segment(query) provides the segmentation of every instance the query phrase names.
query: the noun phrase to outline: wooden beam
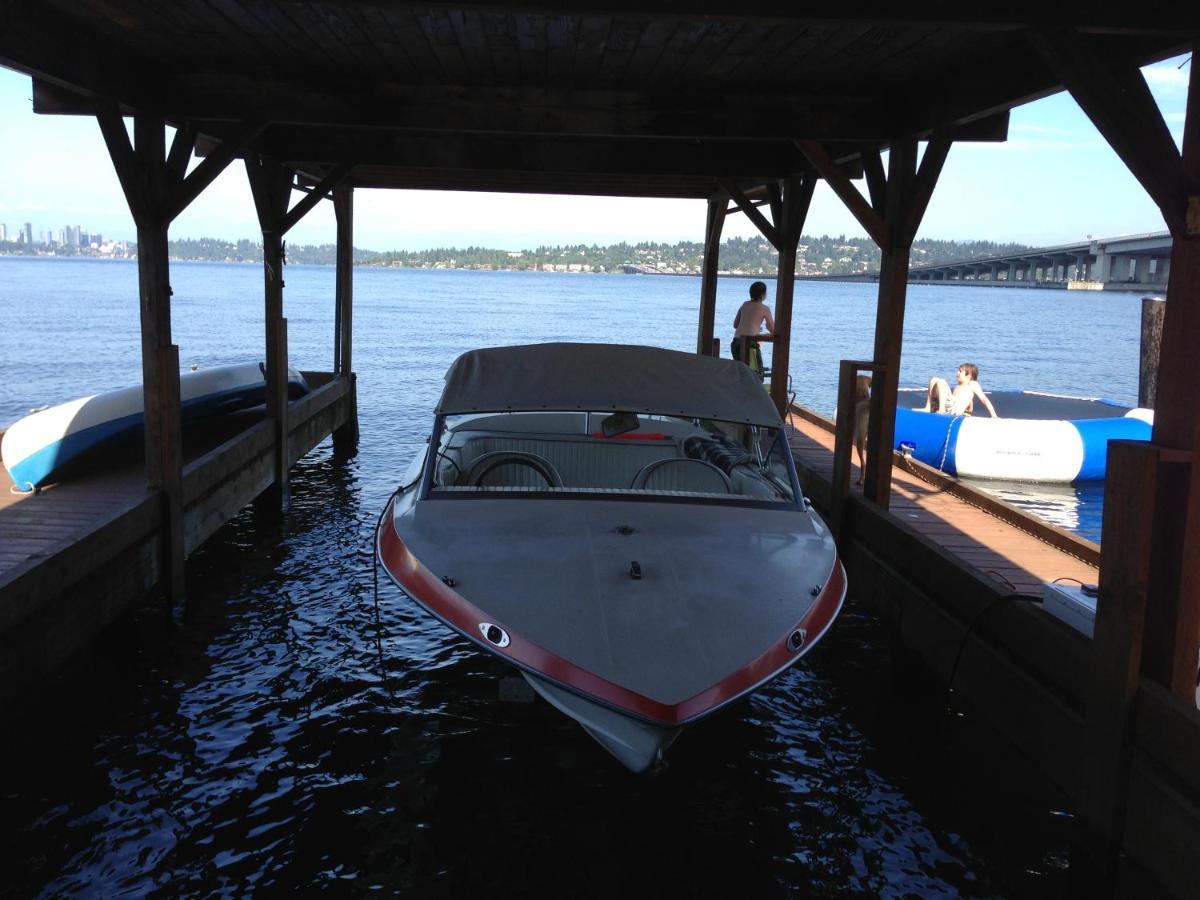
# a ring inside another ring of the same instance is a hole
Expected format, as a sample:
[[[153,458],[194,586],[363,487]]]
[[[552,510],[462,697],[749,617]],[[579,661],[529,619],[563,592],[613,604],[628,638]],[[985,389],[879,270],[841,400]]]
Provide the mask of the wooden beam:
[[[171,179],[177,182],[183,181],[186,176],[188,163],[196,144],[197,134],[191,123],[185,123],[176,130],[166,162],[166,169]]]
[[[876,146],[863,149],[862,158],[871,206],[877,215],[882,216],[885,208],[886,192],[886,178],[880,152]]]
[[[814,173],[792,175],[786,180],[781,200],[779,227],[780,233],[779,262],[776,288],[775,321],[775,339],[772,346],[772,357],[770,393],[781,415],[785,417],[789,404],[787,395],[790,360],[790,345],[797,247],[811,202],[817,178]]]
[[[882,377],[873,385],[868,433],[868,466],[864,481],[864,495],[885,508],[889,506],[896,409],[910,253],[910,246],[892,243],[882,246],[873,361],[884,367]],[[894,141],[889,154],[888,189],[886,203],[886,235],[894,238],[902,235],[916,167],[916,140]]]
[[[795,25],[896,26],[898,21],[915,25],[960,28],[999,33],[1024,30],[1031,19],[1027,6],[946,8],[939,6],[915,8],[898,17],[895,7],[881,2],[867,2],[849,6],[815,8],[785,7],[762,0],[749,4],[718,0],[702,0],[648,6],[635,0],[571,0],[553,5],[543,2],[527,2],[515,7],[531,14],[549,14],[603,16],[635,16],[641,20],[654,21],[699,18],[736,23]],[[1082,7],[1076,5],[1054,6],[1039,11],[1038,21],[1074,25],[1103,33],[1190,34],[1200,27],[1200,17],[1188,9],[1172,20],[1168,14],[1179,9],[1168,2],[1157,2],[1151,5],[1154,15],[1132,21],[1128,11],[1112,8]],[[473,0],[469,7],[486,13],[511,14],[515,6],[503,0]],[[437,0],[422,5],[434,9],[462,10],[463,4],[452,0]],[[353,0],[328,0],[328,6],[347,7]],[[282,0],[285,4],[305,6],[307,0]],[[392,6],[382,0],[374,1],[383,6]]]
[[[892,239],[888,225],[853,185],[818,141],[801,140],[796,142],[797,146],[871,237],[881,247],[890,246]]]
[[[906,199],[907,211],[900,230],[899,243],[907,247],[911,247],[948,155],[952,142],[949,132],[942,129],[932,137],[927,145],[909,195]]]
[[[1158,206],[1172,234],[1184,231],[1186,206],[1182,205],[1184,175],[1179,151],[1141,73],[1133,63],[1111,63],[1084,38],[1069,29],[1055,31],[1035,30],[1029,32],[1029,38],[1046,63],[1064,83],[1076,101]]]
[[[704,254],[701,277],[701,300],[700,304],[697,345],[697,353],[701,355],[713,355],[714,326],[721,236],[728,206],[728,198],[722,194],[708,200]]]
[[[168,612],[172,617],[179,612],[186,593],[183,479],[179,351],[176,345],[158,347],[157,369],[161,381],[156,395],[161,407],[158,412],[161,431],[157,450],[160,455],[159,470],[162,476],[161,493],[164,508],[162,512],[164,535],[162,550],[160,580],[169,599]]]
[[[419,169],[458,169],[476,171],[553,172],[586,174],[733,177],[752,183],[764,183],[804,167],[804,159],[791,141],[732,141],[664,139],[560,138],[521,135],[423,134],[343,127],[334,129],[276,124],[255,144],[259,150],[286,162],[301,164],[341,162],[352,159],[364,167],[377,166]]]
[[[95,115],[131,213],[136,222],[149,216],[149,204],[142,187],[139,161],[135,155],[122,117],[115,104],[101,104],[95,110]]]
[[[334,192],[334,205],[337,230],[336,292],[340,326],[337,374],[348,377],[353,371],[352,361],[353,259],[353,190],[346,188],[337,188]]]
[[[1093,639],[1082,758],[1083,780],[1078,812],[1091,838],[1082,844],[1095,867],[1111,876],[1114,872],[1124,816],[1134,708],[1141,672],[1146,606],[1149,587],[1153,506],[1145,500],[1156,495],[1161,449],[1145,443],[1112,440],[1109,444],[1104,499],[1104,514],[1098,600]]]
[[[336,267],[336,285],[337,323],[335,339],[337,343],[335,371],[339,378],[346,380],[350,386],[350,409],[345,423],[334,433],[335,445],[345,449],[351,449],[359,437],[356,394],[354,385],[353,358],[353,190],[345,185],[334,189],[333,200],[337,232]]]
[[[756,226],[767,240],[779,251],[781,245],[781,237],[774,226],[765,218],[759,210],[749,199],[739,186],[726,179],[717,179],[720,186],[729,196],[737,206]]]
[[[1147,618],[1145,673],[1181,699],[1195,694],[1197,655],[1200,650],[1200,465],[1193,463],[1164,470],[1162,480],[1167,485],[1159,491],[1155,501],[1153,584]],[[1185,228],[1174,235],[1162,334],[1153,437],[1154,443],[1196,455],[1200,450],[1200,417],[1196,411],[1196,391],[1200,389],[1200,374],[1195,362],[1195,348],[1200,345],[1200,229],[1193,235]],[[1181,164],[1188,179],[1200,176],[1200,69],[1193,60],[1188,93]],[[1180,198],[1188,203],[1185,189]]]
[[[771,221],[778,232],[782,233],[784,227],[783,216],[783,206],[782,189],[780,183],[774,181],[770,181],[764,185],[767,195],[768,204],[771,212]]]
[[[331,193],[345,178],[353,168],[353,163],[343,164],[336,166],[290,210],[286,214],[282,221],[282,233],[285,233],[298,222],[314,207]]]
[[[453,85],[406,83],[381,79],[296,79],[225,72],[177,74],[176,87],[163,114],[180,120],[269,120],[285,124],[385,128],[435,133],[526,134],[589,137],[670,137],[686,139],[785,140],[809,136],[855,140],[878,140],[905,126],[901,107],[853,96],[771,95],[748,91],[706,92],[564,88],[555,86]]]
[[[173,186],[170,192],[168,202],[168,214],[172,220],[190,204],[249,144],[266,127],[264,122],[242,124],[236,128],[197,166],[195,170]]]
[[[290,504],[290,487],[288,483],[288,433],[286,429],[287,403],[287,336],[286,321],[283,316],[283,222],[286,217],[294,172],[269,156],[256,155],[245,159],[245,166],[262,232],[264,285],[264,311],[266,339],[265,356],[265,378],[267,390],[267,416],[274,422],[275,454],[273,495],[269,501],[285,512]]]

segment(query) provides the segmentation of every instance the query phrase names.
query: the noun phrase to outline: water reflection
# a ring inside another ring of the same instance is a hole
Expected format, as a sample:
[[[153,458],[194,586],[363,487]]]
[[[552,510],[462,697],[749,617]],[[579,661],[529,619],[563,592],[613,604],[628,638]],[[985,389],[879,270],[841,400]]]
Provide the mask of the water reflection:
[[[975,479],[961,479],[966,483],[1061,528],[1068,530],[1096,543],[1100,542],[1102,526],[1103,482],[1084,482],[1076,484],[1041,484]]]

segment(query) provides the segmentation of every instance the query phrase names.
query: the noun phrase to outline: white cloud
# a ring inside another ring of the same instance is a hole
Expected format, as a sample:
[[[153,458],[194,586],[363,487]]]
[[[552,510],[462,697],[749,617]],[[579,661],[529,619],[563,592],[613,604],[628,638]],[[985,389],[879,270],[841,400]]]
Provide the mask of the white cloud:
[[[1010,133],[1051,134],[1055,135],[1070,136],[1077,134],[1075,130],[1068,128],[1052,126],[1039,125],[1028,122],[1013,122],[1009,129]]]
[[[1189,78],[1188,65],[1181,66],[1177,62],[1169,61],[1167,62],[1144,68],[1142,72],[1148,84],[1152,87],[1186,90],[1188,85]]]

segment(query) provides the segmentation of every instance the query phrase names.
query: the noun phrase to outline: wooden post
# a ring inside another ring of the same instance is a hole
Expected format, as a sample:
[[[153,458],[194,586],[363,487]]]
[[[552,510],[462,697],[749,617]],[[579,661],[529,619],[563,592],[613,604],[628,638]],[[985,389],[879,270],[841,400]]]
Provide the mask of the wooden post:
[[[849,494],[849,483],[852,464],[855,413],[858,401],[856,390],[858,376],[865,372],[871,375],[873,384],[881,383],[884,366],[868,361],[842,360],[839,366],[839,372],[832,480],[831,485],[830,526],[835,536],[840,538],[840,528],[844,503]],[[868,444],[867,451],[867,461],[872,458],[874,451]]]
[[[157,348],[157,369],[162,380],[157,415],[161,430],[158,467],[163,479],[161,486],[164,505],[164,543],[162,555],[163,567],[160,577],[168,598],[168,613],[173,616],[178,613],[185,596],[185,543],[183,521],[184,508],[182,482],[183,455],[182,450],[179,352],[176,345]]]
[[[1165,302],[1159,298],[1147,297],[1142,299],[1138,401],[1138,406],[1142,408],[1153,409],[1155,404],[1159,358],[1162,335]]]
[[[1164,215],[1172,229],[1173,242],[1155,400],[1154,443],[1192,453],[1194,462],[1182,468],[1173,486],[1159,490],[1154,527],[1154,572],[1144,654],[1145,671],[1182,701],[1194,703],[1200,636],[1200,469],[1193,457],[1200,449],[1200,419],[1196,404],[1200,382],[1200,366],[1196,365],[1195,348],[1200,345],[1200,66],[1192,62],[1180,165],[1179,190]]]
[[[275,454],[274,474],[280,509],[286,511],[290,504],[290,491],[288,481],[286,413],[287,399],[286,389],[287,373],[285,363],[286,355],[286,321],[283,316],[283,298],[284,280],[282,276],[283,256],[281,232],[263,229],[265,320],[266,324],[265,371],[267,390],[267,416],[274,422]],[[280,386],[281,381],[285,387],[281,393]]]
[[[709,200],[706,225],[704,257],[702,271],[701,300],[699,314],[697,353],[701,355],[712,355],[719,260],[720,242],[728,204],[728,198],[722,194]]]
[[[98,104],[94,112],[137,228],[139,295],[142,360],[145,463],[147,487],[163,494],[163,544],[161,580],[173,610],[184,598],[184,562],[180,380],[178,349],[171,342],[171,326],[168,239],[169,224],[226,167],[235,155],[261,131],[262,125],[240,126],[188,175],[186,166],[196,141],[196,132],[187,122],[178,127],[168,154],[165,148],[164,121],[147,116],[134,117],[134,142],[131,146],[119,108],[111,104]]]
[[[835,538],[840,542],[844,507],[849,491],[855,398],[854,393],[855,380],[860,364],[854,361],[842,360],[839,366],[834,452],[830,500],[828,512],[829,526]]]
[[[790,336],[793,308],[797,248],[817,179],[811,174],[804,176],[798,174],[787,177],[776,227],[780,242],[775,309],[775,338],[772,354],[770,394],[781,416],[786,420],[788,408],[788,380],[790,360]]]
[[[819,142],[802,140],[795,143],[882,250],[876,325],[874,362],[882,368],[873,385],[868,441],[869,455],[863,495],[885,508],[889,505],[895,416],[910,249],[949,151],[953,136],[950,130],[938,129],[931,137],[917,171],[915,139],[901,139],[890,142],[887,183],[883,185],[873,147],[863,150],[872,202],[862,196]]]
[[[280,341],[286,341],[286,326],[283,319],[283,291],[285,286],[283,276],[283,240],[294,173],[272,157],[246,157],[245,164],[262,233],[263,255],[265,337],[265,371],[267,416],[273,423],[275,461],[273,466],[274,480],[271,497],[281,511],[286,511],[290,501],[288,477],[286,414],[287,394],[286,348]]]
[[[353,306],[353,189],[349,187],[339,187],[332,192],[337,229],[336,281],[337,333],[337,376],[351,380],[351,406],[349,420],[334,432],[335,445],[344,450],[352,449],[359,436],[356,397],[352,364]]]
[[[891,240],[882,248],[873,360],[884,367],[882,375],[873,386],[868,443],[872,450],[864,480],[864,495],[881,506],[889,505],[896,406],[911,242],[902,231],[904,219],[908,212],[906,201],[915,175],[916,143],[913,139],[893,142],[889,156],[885,223]]]
[[[1132,722],[1143,651],[1143,633],[1150,579],[1149,560],[1153,506],[1145,500],[1156,495],[1163,450],[1143,442],[1111,441],[1108,446],[1099,588],[1088,689],[1082,764],[1082,791],[1078,811],[1087,831],[1081,849],[1088,853],[1090,866],[1108,875],[1114,874],[1124,815]]]

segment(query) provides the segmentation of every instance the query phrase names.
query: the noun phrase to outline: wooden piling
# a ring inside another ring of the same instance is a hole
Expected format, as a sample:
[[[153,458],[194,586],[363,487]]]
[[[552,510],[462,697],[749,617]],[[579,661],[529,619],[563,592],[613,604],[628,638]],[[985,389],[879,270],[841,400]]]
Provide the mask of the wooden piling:
[[[1087,695],[1079,813],[1086,830],[1082,846],[1092,868],[1111,876],[1116,865],[1125,805],[1134,706],[1141,669],[1146,608],[1150,579],[1151,540],[1153,508],[1145,499],[1155,496],[1163,452],[1158,447],[1143,442],[1111,441],[1108,450],[1099,587]]]
[[[1147,297],[1142,299],[1141,318],[1138,406],[1142,408],[1153,409],[1156,400],[1158,368],[1165,308],[1165,303],[1161,298]]]
[[[729,200],[723,193],[708,200],[708,211],[706,224],[704,257],[702,266],[701,299],[699,314],[697,345],[697,354],[710,355],[714,353],[714,327],[719,261],[720,241]]]
[[[770,395],[781,415],[785,415],[789,406],[788,383],[790,360],[790,339],[798,243],[811,201],[816,179],[814,174],[795,174],[786,179],[776,221],[776,229],[779,239],[779,257],[775,311],[775,338],[772,355]]]
[[[352,353],[353,319],[353,187],[337,187],[332,193],[337,232],[336,259],[336,335],[335,370],[339,377],[354,381]],[[359,438],[356,399],[356,391],[351,390],[351,414],[345,424],[334,433],[335,443],[344,448],[352,445]]]

